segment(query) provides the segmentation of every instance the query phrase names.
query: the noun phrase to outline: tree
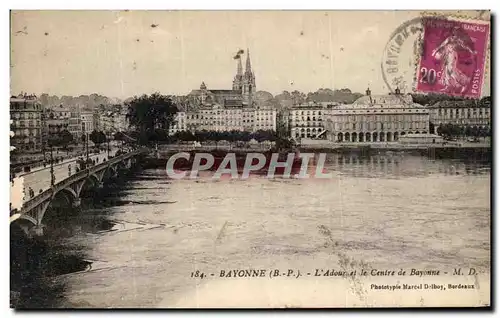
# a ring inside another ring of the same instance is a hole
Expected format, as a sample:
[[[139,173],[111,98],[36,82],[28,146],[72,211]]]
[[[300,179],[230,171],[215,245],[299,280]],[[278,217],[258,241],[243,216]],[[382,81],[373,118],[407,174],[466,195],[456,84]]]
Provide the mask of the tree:
[[[105,133],[101,131],[99,131],[99,138],[101,142],[102,143],[103,143],[107,142],[107,138],[108,139]]]
[[[120,131],[119,131],[115,133],[113,137],[114,137],[114,140],[119,141],[124,141],[125,139],[124,133]]]
[[[464,130],[465,137],[466,136],[468,137],[471,136],[471,128],[470,126],[466,126]]]
[[[435,129],[435,124],[429,121],[429,131],[430,133],[434,133]]]
[[[267,140],[270,141],[275,141],[277,137],[275,132],[271,130],[259,130],[252,134],[252,138],[260,142]]]
[[[446,123],[448,124],[440,124],[437,129],[438,136],[439,135],[440,135],[446,138],[450,138],[453,134],[453,125],[450,123]]]
[[[101,131],[93,130],[89,137],[89,139],[96,145],[97,149],[102,143],[106,142],[106,135]]]
[[[73,142],[73,135],[67,130],[63,130],[60,135],[61,135],[62,143],[63,147],[65,148],[70,144]]]
[[[68,130],[64,130],[57,134],[51,134],[48,139],[47,143],[49,147],[61,147],[66,148],[69,144],[73,142],[73,136]]]
[[[291,92],[291,97],[293,101],[294,105],[299,105],[305,102],[307,96],[303,93],[296,90]]]
[[[477,136],[478,138],[479,134],[478,127],[476,126],[472,126],[470,130],[470,134],[471,136],[476,138]]]
[[[48,136],[47,144],[50,148],[54,147],[58,147],[62,145],[62,140],[60,135],[58,134],[52,134]]]
[[[481,127],[478,128],[478,137],[482,137],[484,139],[489,135],[488,133],[488,129],[484,127],[479,126]]]
[[[203,142],[207,140],[208,135],[206,130],[201,130],[203,131],[197,131],[194,133],[195,139],[195,140],[199,142]]]
[[[174,117],[177,112],[177,108],[170,97],[157,93],[149,95],[143,95],[139,97],[135,97],[127,102],[128,112],[127,117],[131,128],[139,132],[139,142],[143,144],[150,144],[151,142],[149,136],[154,134],[155,129],[163,129],[168,130],[174,121]]]
[[[196,140],[196,136],[190,131],[179,131],[174,134],[174,138],[181,141],[194,141]]]

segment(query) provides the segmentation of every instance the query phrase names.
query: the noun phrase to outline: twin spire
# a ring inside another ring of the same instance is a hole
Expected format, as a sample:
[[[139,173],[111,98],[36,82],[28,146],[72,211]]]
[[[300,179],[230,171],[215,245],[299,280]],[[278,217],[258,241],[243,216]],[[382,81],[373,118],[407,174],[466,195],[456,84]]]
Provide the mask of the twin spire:
[[[250,57],[249,50],[248,48],[247,50],[247,57],[246,62],[245,75],[250,74],[250,75],[252,74]],[[243,70],[242,66],[241,57],[239,59],[238,57],[237,74],[235,75],[239,76],[243,76]]]
[[[250,55],[249,50],[247,47],[247,52],[246,67],[245,74],[251,74],[252,72],[251,68]]]
[[[249,51],[247,48],[247,55],[245,71],[243,74],[243,70],[241,58],[241,54],[245,54],[243,50],[238,51],[237,57],[238,59],[236,76],[234,77],[233,84],[233,90],[238,91],[242,94],[243,104],[248,105],[252,105],[253,94],[256,92],[255,76],[252,71]]]

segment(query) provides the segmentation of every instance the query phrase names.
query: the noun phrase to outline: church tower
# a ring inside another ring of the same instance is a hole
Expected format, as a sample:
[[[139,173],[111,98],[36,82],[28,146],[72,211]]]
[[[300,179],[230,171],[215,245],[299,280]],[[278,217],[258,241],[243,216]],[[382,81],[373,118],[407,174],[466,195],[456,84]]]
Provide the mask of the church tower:
[[[254,74],[252,71],[251,67],[250,54],[248,48],[247,51],[247,55],[245,72],[243,76],[242,95],[243,99],[243,103],[250,106],[253,104],[253,97],[256,91],[255,78]]]
[[[233,83],[233,90],[242,92],[243,82],[243,74],[242,67],[241,56],[238,56],[238,59],[237,72],[234,78]]]

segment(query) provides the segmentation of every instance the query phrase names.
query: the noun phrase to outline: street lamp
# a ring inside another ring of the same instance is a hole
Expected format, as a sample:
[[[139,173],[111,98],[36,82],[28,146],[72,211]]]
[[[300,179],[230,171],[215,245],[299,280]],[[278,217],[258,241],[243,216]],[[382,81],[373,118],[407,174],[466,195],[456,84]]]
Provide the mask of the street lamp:
[[[107,156],[109,160],[110,146],[110,133],[111,132],[107,131],[107,137],[106,135],[107,139],[106,137],[107,141]]]
[[[55,183],[54,167],[53,162],[53,147],[54,146],[50,145],[50,167],[51,183],[51,187],[54,187]]]
[[[86,157],[87,161],[86,159],[87,163],[86,164],[88,163],[89,159],[89,134],[86,132]]]

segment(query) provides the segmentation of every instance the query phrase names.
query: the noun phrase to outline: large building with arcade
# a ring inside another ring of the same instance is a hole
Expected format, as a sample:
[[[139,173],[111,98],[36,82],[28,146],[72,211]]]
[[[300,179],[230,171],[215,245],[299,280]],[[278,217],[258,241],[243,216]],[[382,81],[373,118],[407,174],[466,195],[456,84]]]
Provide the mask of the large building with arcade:
[[[333,142],[386,142],[397,141],[399,137],[408,134],[425,134],[429,133],[429,109],[421,105],[414,103],[410,94],[401,94],[398,88],[394,94],[384,95],[372,95],[368,88],[365,96],[361,97],[352,104],[333,107],[326,113],[324,126],[327,131],[327,139]]]

